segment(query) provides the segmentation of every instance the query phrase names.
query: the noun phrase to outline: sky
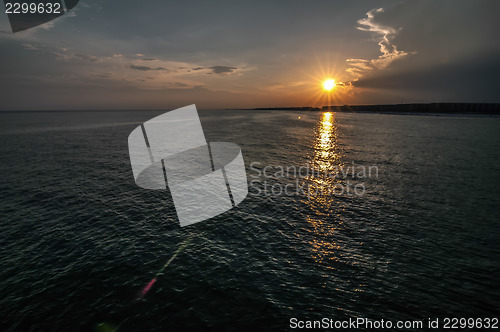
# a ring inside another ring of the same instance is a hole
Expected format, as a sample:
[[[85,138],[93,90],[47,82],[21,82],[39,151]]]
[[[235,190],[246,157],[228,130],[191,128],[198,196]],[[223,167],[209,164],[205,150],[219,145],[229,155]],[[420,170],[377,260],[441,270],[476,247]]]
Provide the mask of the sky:
[[[195,103],[199,109],[377,104],[443,102],[500,102],[498,80],[500,76],[500,19],[500,1],[425,1],[335,1],[331,0],[295,1],[176,1],[82,0],[73,10],[59,18],[35,28],[13,34],[6,14],[0,13],[0,110],[52,110],[171,109]],[[336,81],[336,87],[330,92],[322,90],[323,81],[330,78]]]

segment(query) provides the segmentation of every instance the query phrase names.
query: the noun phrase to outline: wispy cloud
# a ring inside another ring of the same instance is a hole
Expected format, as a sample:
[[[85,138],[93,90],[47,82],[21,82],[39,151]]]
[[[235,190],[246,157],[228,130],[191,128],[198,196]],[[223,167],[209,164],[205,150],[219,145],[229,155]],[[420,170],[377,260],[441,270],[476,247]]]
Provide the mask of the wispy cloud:
[[[163,67],[152,67],[140,65],[130,64],[128,68],[142,71],[152,71],[163,70],[167,70],[168,72],[168,69]]]
[[[41,49],[33,44],[29,43],[23,43],[22,45],[26,50],[33,51],[40,51]]]
[[[234,75],[239,68],[235,67],[227,66],[223,66],[218,65],[214,66],[210,66],[206,67],[200,66],[191,68],[192,71],[198,71],[202,70],[209,71],[208,74],[227,75]]]
[[[296,82],[292,82],[284,83],[274,84],[267,86],[267,89],[270,90],[278,90],[285,89],[287,90],[295,88],[300,89],[304,88],[305,85],[306,87],[309,83],[306,81],[294,81]]]
[[[212,69],[213,73],[221,75],[226,74],[230,74],[234,73],[235,69],[236,70],[238,69],[236,67],[222,66],[213,66],[209,68]]]
[[[364,59],[347,59],[349,66],[347,72],[351,73],[356,79],[362,76],[367,72],[376,69],[381,69],[386,68],[389,64],[398,59],[405,57],[410,53],[398,50],[393,41],[399,30],[394,28],[383,25],[375,21],[375,16],[385,11],[383,8],[379,8],[368,11],[365,18],[360,19],[356,22],[360,25],[356,28],[362,31],[373,32],[379,40],[378,45],[382,54],[377,58],[368,60]]]

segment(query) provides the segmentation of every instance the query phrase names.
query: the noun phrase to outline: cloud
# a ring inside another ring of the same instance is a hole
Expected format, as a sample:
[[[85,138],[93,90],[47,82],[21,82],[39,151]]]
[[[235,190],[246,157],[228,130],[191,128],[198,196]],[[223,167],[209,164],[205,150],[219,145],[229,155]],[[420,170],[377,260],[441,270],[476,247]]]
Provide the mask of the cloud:
[[[28,43],[23,43],[22,45],[26,50],[33,51],[39,51],[42,50],[38,47],[32,44]]]
[[[80,60],[92,62],[98,62],[103,60],[99,58],[99,57],[91,55],[73,53],[64,48],[62,48],[62,49],[54,51],[50,51],[49,53],[55,56],[56,56],[57,59],[65,61],[76,60]]]
[[[378,43],[382,55],[374,59],[367,60],[363,59],[346,59],[350,67],[346,70],[357,78],[361,77],[365,73],[372,70],[386,68],[391,63],[408,55],[408,52],[398,50],[393,41],[399,30],[388,26],[383,25],[375,21],[376,14],[383,13],[385,9],[381,8],[369,10],[364,18],[360,19],[356,22],[360,25],[356,29],[363,31],[372,32],[376,34],[380,39]]]
[[[172,86],[177,87],[183,88],[190,87],[191,87],[190,85],[180,82],[174,82],[169,84]]]
[[[158,61],[158,59],[150,57],[145,57],[145,55],[141,53],[135,54],[136,57],[138,57],[137,61]]]
[[[52,47],[41,44],[29,43],[26,42],[21,44],[25,50],[30,51],[42,53],[42,52],[50,55],[55,57],[56,59],[61,60],[67,62],[71,60],[81,60],[91,62],[100,62],[104,59],[93,55],[90,55],[75,53],[68,49],[69,48]],[[118,55],[114,55],[115,58]]]
[[[294,82],[282,83],[270,85],[267,88],[267,89],[272,90],[288,89],[297,88],[303,88],[303,87],[308,85],[308,82],[304,81],[298,81]]]
[[[235,67],[227,66],[223,66],[215,65],[217,66],[213,66],[207,67],[199,66],[191,68],[192,71],[209,70],[208,74],[226,75],[235,74],[235,71],[239,68]]]
[[[208,68],[213,70],[211,71],[216,74],[222,75],[226,74],[230,74],[234,73],[235,69],[236,70],[238,69],[236,67],[222,66],[213,66]]]
[[[416,96],[412,101],[454,101],[463,102],[473,100],[478,100],[482,102],[498,102],[498,78],[500,74],[500,59],[497,53],[491,53],[444,64],[440,63],[424,68],[409,68],[405,70],[386,72],[380,75],[360,78],[356,83],[356,87],[376,91],[384,90],[404,94],[409,91]]]
[[[163,70],[170,71],[166,68],[162,67],[152,67],[139,65],[131,64],[130,63],[129,68],[132,69],[142,71],[152,71]]]

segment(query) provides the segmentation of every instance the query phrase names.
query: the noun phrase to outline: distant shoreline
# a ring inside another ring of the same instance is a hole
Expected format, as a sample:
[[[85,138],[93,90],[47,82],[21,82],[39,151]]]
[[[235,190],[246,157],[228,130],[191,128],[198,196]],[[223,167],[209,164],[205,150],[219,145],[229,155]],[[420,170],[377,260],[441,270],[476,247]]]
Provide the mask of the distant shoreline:
[[[419,115],[463,115],[474,116],[493,115],[500,116],[500,103],[412,103],[410,104],[392,104],[370,105],[352,105],[313,107],[276,107],[254,108],[205,108],[199,109],[199,111],[220,110],[255,111],[294,111],[317,112],[329,112],[362,113],[371,113]],[[155,112],[167,112],[172,109],[72,109],[58,109],[48,110],[44,109],[36,110],[27,110],[0,110],[0,114],[5,113],[28,112],[127,112],[138,112],[142,111]]]
[[[482,115],[500,115],[500,103],[412,103],[410,104],[393,104],[371,105],[344,105],[340,106],[336,105],[319,107],[274,107],[264,108],[240,109],[241,110],[271,110],[294,111],[323,111],[342,112],[365,113],[378,113],[401,114],[439,114],[459,114]]]

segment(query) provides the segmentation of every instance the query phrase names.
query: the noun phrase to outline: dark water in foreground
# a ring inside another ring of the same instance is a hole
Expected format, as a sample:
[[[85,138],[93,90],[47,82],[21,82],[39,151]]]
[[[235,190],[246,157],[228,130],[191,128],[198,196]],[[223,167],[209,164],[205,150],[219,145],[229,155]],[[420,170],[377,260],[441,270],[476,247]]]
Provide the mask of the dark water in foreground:
[[[180,229],[168,191],[149,191],[138,188],[133,181],[127,149],[127,136],[136,126],[161,112],[82,112],[0,113],[0,218],[0,331],[93,331],[100,321],[120,326],[119,331],[153,331],[183,327],[288,329],[292,316],[302,320],[365,318],[392,320],[425,320],[440,317],[499,317],[500,307],[500,120],[492,118],[479,118],[368,114],[335,114],[263,111],[200,111],[207,141],[231,141],[241,146],[250,181],[267,166],[267,177],[261,176],[240,206],[211,220]],[[318,188],[346,187],[348,181],[365,186],[364,195],[307,193],[273,194],[296,179],[292,174],[275,174],[278,165],[330,170],[352,164],[378,167],[378,177],[328,178],[322,173],[307,180]],[[134,302],[135,296],[190,234],[195,238],[162,275],[144,301]],[[276,191],[264,191],[266,184]]]

